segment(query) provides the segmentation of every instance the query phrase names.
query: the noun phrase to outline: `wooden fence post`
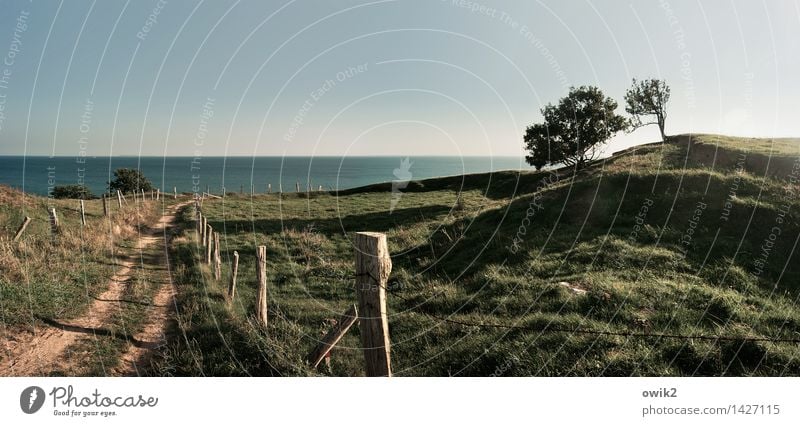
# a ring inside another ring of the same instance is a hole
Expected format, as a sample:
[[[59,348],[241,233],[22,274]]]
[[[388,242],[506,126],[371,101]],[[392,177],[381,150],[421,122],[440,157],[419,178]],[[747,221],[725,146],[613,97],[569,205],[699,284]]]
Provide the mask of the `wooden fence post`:
[[[229,301],[233,301],[235,294],[236,284],[238,272],[239,255],[237,251],[233,251],[233,258],[232,271],[231,278],[228,290],[228,297]]]
[[[197,238],[199,243],[202,244],[202,218],[203,218],[202,214],[198,209],[196,216],[196,230]]]
[[[122,207],[122,196],[120,191],[118,189],[117,191],[118,205],[121,210]]]
[[[296,192],[299,193],[300,191],[300,186],[299,182],[296,182]]]
[[[49,215],[51,227],[51,232],[54,234],[58,232],[59,228],[59,223],[55,208],[50,208],[49,211]]]
[[[13,240],[15,242],[19,240],[31,221],[31,218],[26,216],[23,221],[22,223],[16,232],[14,237]]]
[[[212,259],[212,250],[213,240],[212,240],[214,232],[211,225],[207,225],[206,234],[206,263],[211,265]]]
[[[107,217],[108,215],[107,198],[105,194],[102,195],[103,214],[104,217]]]
[[[177,188],[175,187],[173,187],[173,191],[174,199],[177,199]]]
[[[81,222],[82,226],[86,227],[85,211],[84,200],[81,199],[80,202],[80,206]]]
[[[156,193],[156,201],[160,200],[160,188],[157,188]]]
[[[208,243],[208,228],[207,219],[208,218],[203,215],[202,220],[202,225],[201,231],[202,229],[202,244],[204,248]]]
[[[271,183],[269,184],[268,184],[267,188],[267,192],[269,193],[273,192],[272,191]]]
[[[358,313],[355,303],[349,307],[349,308],[341,317],[333,328],[324,336],[316,347],[308,357],[308,361],[312,368],[317,368],[320,363],[325,357],[346,333],[358,318]]]
[[[267,324],[267,287],[266,264],[266,246],[258,246],[257,251],[257,262],[256,267],[258,283],[258,290],[256,308],[256,315],[259,323],[266,328]]]
[[[220,244],[219,233],[215,232],[214,235],[214,268],[215,278],[218,282],[221,278],[221,265],[220,248]]]
[[[391,376],[390,344],[386,303],[386,286],[392,266],[385,234],[372,232],[357,232],[354,240],[356,252],[356,291],[358,296],[359,318],[361,340],[365,357],[367,376]]]

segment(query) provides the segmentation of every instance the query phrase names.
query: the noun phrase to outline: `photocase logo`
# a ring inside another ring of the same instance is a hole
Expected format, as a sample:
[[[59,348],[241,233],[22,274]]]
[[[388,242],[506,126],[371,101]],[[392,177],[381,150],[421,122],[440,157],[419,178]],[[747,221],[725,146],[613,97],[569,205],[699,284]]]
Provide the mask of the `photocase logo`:
[[[400,161],[400,167],[393,170],[393,173],[396,179],[392,181],[392,192],[389,212],[392,213],[399,202],[403,194],[401,190],[406,188],[412,177],[410,169],[413,164],[407,156],[406,158]]]
[[[43,389],[37,386],[30,386],[22,391],[20,398],[20,406],[23,412],[30,414],[36,413],[43,405],[45,401],[45,393]]]

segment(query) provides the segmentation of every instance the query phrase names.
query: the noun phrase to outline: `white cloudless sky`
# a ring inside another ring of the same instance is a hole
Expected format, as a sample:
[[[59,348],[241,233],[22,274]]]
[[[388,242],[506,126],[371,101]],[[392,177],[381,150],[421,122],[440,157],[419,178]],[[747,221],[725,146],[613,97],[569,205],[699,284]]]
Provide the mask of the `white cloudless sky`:
[[[0,155],[15,155],[343,155],[523,155],[522,135],[526,126],[541,119],[539,108],[564,96],[570,86],[595,85],[620,102],[632,78],[665,78],[672,88],[667,134],[698,132],[768,137],[800,135],[800,5],[795,1],[489,1],[432,0],[162,1],[87,0],[49,1],[6,0],[0,18],[0,56],[0,76],[7,75],[0,85]],[[648,128],[614,138],[607,151],[659,139],[656,128]]]

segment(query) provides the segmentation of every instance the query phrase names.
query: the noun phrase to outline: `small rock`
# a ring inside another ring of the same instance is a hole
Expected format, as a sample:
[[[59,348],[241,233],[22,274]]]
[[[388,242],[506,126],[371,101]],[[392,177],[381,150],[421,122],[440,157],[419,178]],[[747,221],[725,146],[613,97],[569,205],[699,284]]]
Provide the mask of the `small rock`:
[[[576,294],[585,294],[588,292],[585,290],[572,285],[568,282],[567,282],[561,281],[563,282],[559,282],[556,284],[567,288],[571,291]]]

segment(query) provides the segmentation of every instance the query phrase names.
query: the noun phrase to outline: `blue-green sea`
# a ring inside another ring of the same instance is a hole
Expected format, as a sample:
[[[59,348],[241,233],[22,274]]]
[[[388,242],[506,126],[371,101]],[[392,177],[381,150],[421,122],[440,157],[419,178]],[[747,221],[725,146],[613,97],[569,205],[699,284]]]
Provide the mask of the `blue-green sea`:
[[[416,180],[435,177],[508,170],[531,170],[522,157],[398,157],[189,157],[82,157],[0,156],[0,184],[46,196],[55,185],[85,184],[97,195],[104,193],[116,168],[137,168],[155,185],[167,193],[176,188],[178,192],[202,192],[208,189],[213,193],[242,191],[260,193],[266,192],[269,184],[273,191],[294,192],[298,182],[303,192],[309,186],[316,190],[321,184],[324,189],[346,189],[395,180]]]

